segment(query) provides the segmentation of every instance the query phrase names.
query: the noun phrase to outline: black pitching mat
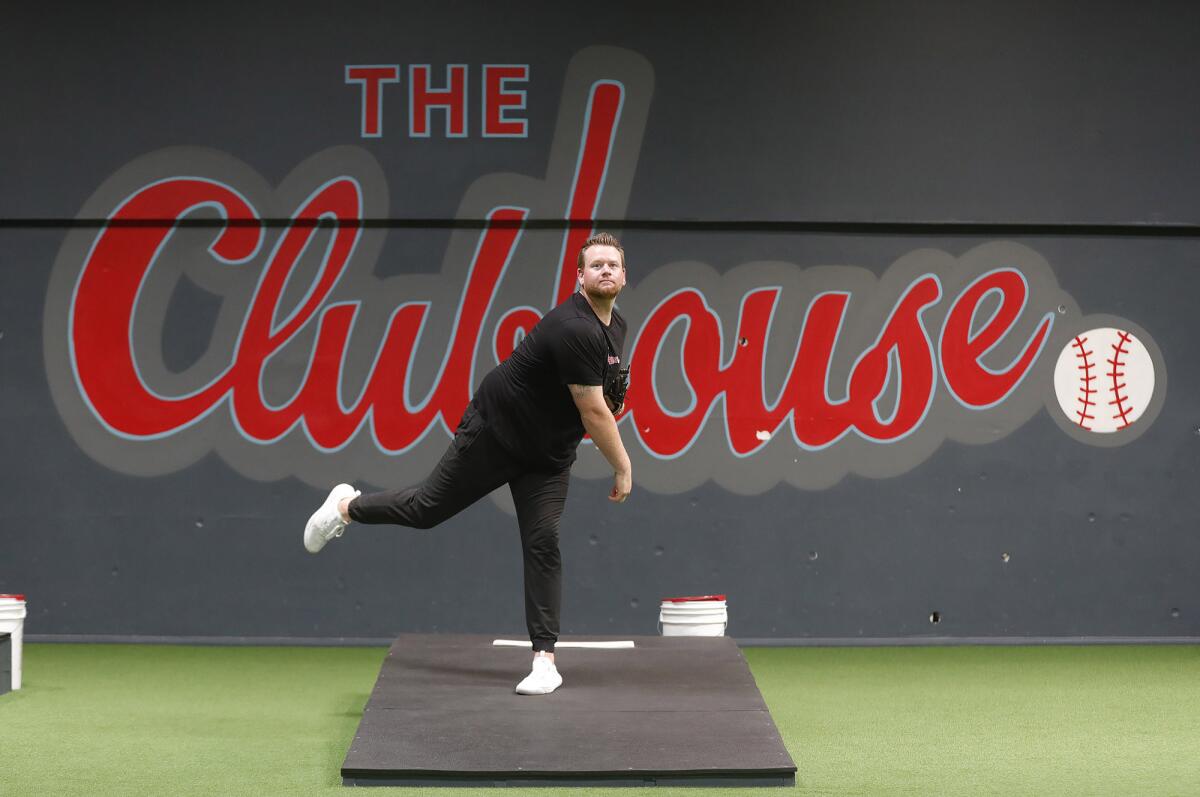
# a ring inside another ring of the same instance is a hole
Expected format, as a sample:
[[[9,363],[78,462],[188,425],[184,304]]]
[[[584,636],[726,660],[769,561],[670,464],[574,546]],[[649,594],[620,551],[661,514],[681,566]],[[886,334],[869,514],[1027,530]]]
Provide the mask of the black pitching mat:
[[[391,646],[341,771],[345,785],[533,786],[538,785],[728,785],[794,786],[796,770],[737,645],[729,638],[651,637],[588,637],[588,641],[627,639],[636,643],[633,649],[561,648],[555,658],[565,684],[550,696],[515,695],[514,686],[530,671],[531,649],[493,646],[493,637],[457,635],[404,635]]]

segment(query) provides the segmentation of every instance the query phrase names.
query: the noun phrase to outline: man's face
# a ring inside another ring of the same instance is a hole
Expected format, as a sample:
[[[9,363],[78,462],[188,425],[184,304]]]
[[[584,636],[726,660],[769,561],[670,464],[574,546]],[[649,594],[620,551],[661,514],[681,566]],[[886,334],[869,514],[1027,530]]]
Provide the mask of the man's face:
[[[606,245],[594,245],[587,248],[584,253],[584,265],[578,276],[580,286],[587,295],[595,299],[615,299],[625,285],[626,277],[620,253],[615,247]]]

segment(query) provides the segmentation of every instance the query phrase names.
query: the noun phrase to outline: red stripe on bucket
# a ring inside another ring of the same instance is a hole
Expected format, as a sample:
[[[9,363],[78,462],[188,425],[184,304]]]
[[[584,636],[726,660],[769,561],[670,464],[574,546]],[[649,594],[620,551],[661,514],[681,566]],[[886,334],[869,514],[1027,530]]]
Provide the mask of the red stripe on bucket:
[[[8,598],[23,602],[25,601],[25,596],[22,594],[0,594],[0,599]]]
[[[726,600],[726,595],[720,594],[718,595],[690,596],[686,597],[665,598],[661,599],[665,602],[678,603],[697,601],[713,601],[718,600],[722,601]]]

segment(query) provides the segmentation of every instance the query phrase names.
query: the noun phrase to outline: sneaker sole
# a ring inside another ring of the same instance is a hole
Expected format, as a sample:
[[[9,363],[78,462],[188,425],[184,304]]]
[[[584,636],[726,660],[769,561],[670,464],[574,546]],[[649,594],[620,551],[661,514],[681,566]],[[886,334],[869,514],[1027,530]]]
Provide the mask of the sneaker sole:
[[[516,694],[531,696],[534,695],[540,695],[549,694],[560,688],[562,684],[561,683],[549,689],[542,689],[538,690],[528,689],[523,690],[519,687],[515,690]]]

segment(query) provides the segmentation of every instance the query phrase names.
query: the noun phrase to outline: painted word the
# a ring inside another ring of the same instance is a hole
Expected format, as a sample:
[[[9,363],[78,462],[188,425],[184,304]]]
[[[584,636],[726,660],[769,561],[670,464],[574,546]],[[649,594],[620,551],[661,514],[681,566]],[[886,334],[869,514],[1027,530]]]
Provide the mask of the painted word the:
[[[444,135],[448,138],[466,138],[470,127],[469,66],[465,64],[448,64],[440,86],[432,86],[430,64],[413,64],[408,67],[407,93],[408,115],[408,135],[411,139],[432,137],[432,114],[436,109],[444,115]],[[528,64],[485,64],[481,66],[479,132],[483,138],[525,138],[528,134],[528,120],[516,114],[526,108],[526,90],[511,86],[529,82]],[[364,138],[383,137],[384,85],[400,83],[400,64],[385,65],[346,65],[345,83],[361,85],[360,136]]]

